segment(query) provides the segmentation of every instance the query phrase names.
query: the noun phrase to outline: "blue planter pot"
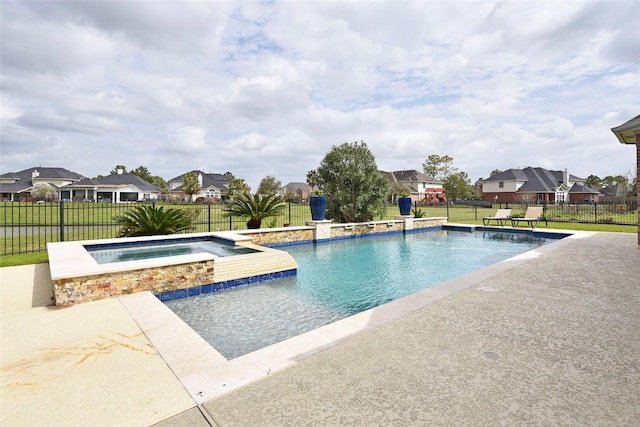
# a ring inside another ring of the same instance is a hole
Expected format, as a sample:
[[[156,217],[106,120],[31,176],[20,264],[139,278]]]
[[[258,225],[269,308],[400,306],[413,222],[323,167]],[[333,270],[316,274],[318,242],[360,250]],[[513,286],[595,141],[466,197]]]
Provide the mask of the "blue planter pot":
[[[400,216],[401,215],[405,216],[410,215],[411,211],[412,203],[412,199],[407,197],[402,197],[398,199],[398,204],[400,212]]]
[[[312,220],[319,221],[325,219],[326,205],[326,196],[314,196],[310,198],[310,205],[312,217]]]

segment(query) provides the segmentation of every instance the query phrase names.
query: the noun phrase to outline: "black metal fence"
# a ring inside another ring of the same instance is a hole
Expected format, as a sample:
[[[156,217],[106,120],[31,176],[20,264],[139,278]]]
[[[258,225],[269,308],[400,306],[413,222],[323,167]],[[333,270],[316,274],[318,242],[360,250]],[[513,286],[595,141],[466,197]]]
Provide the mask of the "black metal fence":
[[[123,214],[141,203],[88,203],[78,202],[22,203],[5,202],[0,205],[0,231],[2,235],[0,250],[0,255],[10,255],[46,251],[46,243],[53,242],[111,238],[117,237],[119,229],[115,217]],[[549,221],[599,223],[637,225],[637,205],[630,203],[626,204],[568,205],[545,205],[545,216]],[[207,232],[246,229],[246,219],[238,217],[225,217],[224,212],[225,204],[170,204],[171,207],[190,210],[195,219],[193,232]],[[456,203],[447,205],[427,206],[414,205],[414,210],[426,217],[446,217],[452,222],[474,222],[481,221],[483,217],[492,215],[498,207],[508,207],[474,203]],[[263,220],[262,228],[305,225],[305,221],[312,219],[308,203],[287,203],[283,216]],[[399,214],[397,206],[389,204],[377,220],[389,220]],[[523,215],[527,206],[510,204],[514,215]]]
[[[548,221],[559,222],[590,223],[603,224],[637,225],[638,221],[637,202],[618,203],[590,203],[578,204],[574,203],[552,204],[543,204],[545,217]],[[525,213],[527,205],[523,204],[518,204],[506,203],[496,207],[512,208],[512,215],[521,215]]]

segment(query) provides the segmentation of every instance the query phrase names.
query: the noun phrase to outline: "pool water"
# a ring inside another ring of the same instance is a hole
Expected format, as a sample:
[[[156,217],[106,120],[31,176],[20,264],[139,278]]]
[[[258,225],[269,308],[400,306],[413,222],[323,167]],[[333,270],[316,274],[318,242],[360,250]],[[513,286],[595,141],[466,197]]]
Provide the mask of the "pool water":
[[[280,249],[290,252],[298,264],[298,274],[292,277],[235,288],[208,294],[164,302],[167,306],[188,324],[227,359],[232,359],[330,323],[482,268],[538,247],[550,240],[532,235],[500,232],[467,232],[442,230],[420,233],[333,241],[328,243],[288,246]]]
[[[207,239],[202,239],[198,240],[179,240],[172,242],[151,243],[131,245],[121,244],[110,244],[105,247],[101,245],[89,245],[84,247],[98,264],[103,264],[128,261],[183,255],[199,253],[210,253],[216,256],[221,257],[258,252],[256,249],[236,246],[215,240]]]

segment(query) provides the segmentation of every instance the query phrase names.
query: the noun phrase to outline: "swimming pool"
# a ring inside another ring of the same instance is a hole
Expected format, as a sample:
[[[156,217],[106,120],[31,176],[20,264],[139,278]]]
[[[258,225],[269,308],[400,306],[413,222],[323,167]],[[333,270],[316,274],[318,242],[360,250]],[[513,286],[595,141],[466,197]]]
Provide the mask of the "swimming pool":
[[[220,257],[260,252],[255,249],[241,246],[237,246],[213,237],[201,237],[199,238],[191,238],[155,241],[149,242],[138,242],[134,244],[126,243],[118,243],[85,245],[85,248],[98,264],[109,264],[109,263],[184,255],[203,253],[208,253]]]
[[[227,359],[232,359],[305,332],[490,265],[538,247],[550,240],[531,233],[512,233],[481,231],[471,232],[442,230],[410,234],[340,240],[328,243],[291,246],[279,248],[290,252],[298,264],[298,276],[172,301],[166,301],[166,305]]]

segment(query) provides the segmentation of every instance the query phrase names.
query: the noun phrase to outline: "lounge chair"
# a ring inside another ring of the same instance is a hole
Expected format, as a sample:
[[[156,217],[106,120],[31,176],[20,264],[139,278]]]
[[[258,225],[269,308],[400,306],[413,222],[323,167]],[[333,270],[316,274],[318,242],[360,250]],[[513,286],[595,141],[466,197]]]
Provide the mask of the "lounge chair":
[[[548,224],[547,219],[543,217],[543,207],[529,207],[526,212],[524,218],[511,218],[512,227],[516,227],[520,222],[526,222],[532,229],[536,227],[542,218],[547,226]]]
[[[489,225],[491,221],[496,221],[500,226],[504,226],[511,217],[511,209],[498,209],[494,216],[486,217],[483,218],[483,223],[485,226]]]

